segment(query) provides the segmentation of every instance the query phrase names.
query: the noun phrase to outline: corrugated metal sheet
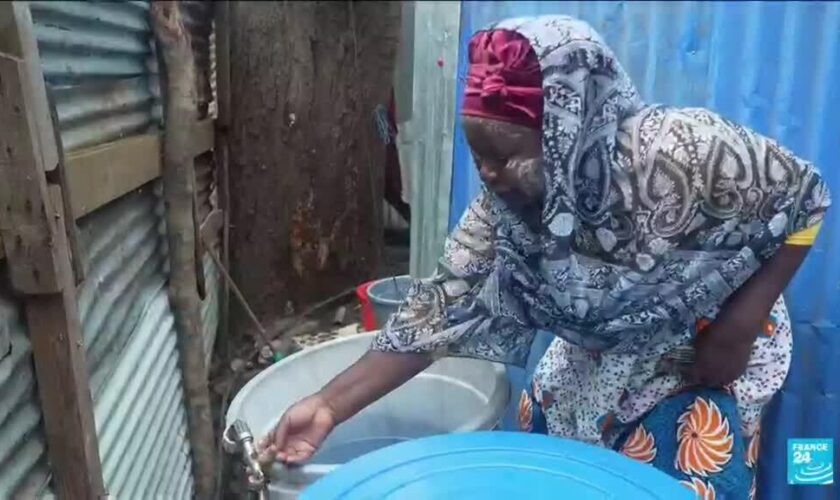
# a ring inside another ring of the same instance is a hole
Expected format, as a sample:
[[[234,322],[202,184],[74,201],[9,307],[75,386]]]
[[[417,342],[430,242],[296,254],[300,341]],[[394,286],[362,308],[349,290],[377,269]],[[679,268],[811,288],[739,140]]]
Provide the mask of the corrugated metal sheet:
[[[411,200],[412,212],[410,269],[413,276],[429,275],[435,269],[438,252],[446,236],[449,210],[448,195],[451,182],[452,130],[454,125],[455,79],[458,46],[459,2],[415,2],[414,7],[414,46],[411,71],[398,71],[399,96],[410,94],[412,101],[411,119],[399,124],[398,143],[400,159],[415,176],[411,184]],[[401,88],[409,84],[411,93]]]
[[[79,304],[95,406],[95,416],[106,487],[116,498],[175,498],[184,484],[192,485],[184,405],[174,320],[167,296],[166,279],[168,272],[166,252],[164,210],[160,182],[155,182],[96,211],[79,222],[87,278],[79,291]]]
[[[645,100],[680,105],[702,105],[777,139],[803,157],[819,165],[835,194],[840,193],[840,156],[837,152],[840,129],[840,88],[840,3],[828,2],[507,2],[463,2],[459,73],[464,74],[466,39],[477,29],[506,17],[553,13],[567,14],[582,18],[602,33],[638,86]],[[786,485],[786,441],[794,437],[830,437],[840,443],[840,379],[835,372],[840,360],[840,218],[836,207],[830,214],[807,261],[786,293],[794,322],[795,343],[793,364],[786,384],[772,404],[765,421],[759,471],[760,499],[840,499],[837,486],[793,487]],[[479,185],[463,137],[456,130],[451,218],[454,223]]]
[[[115,498],[188,498],[192,496],[192,476],[176,336],[165,284],[168,271],[162,201],[159,183],[120,198],[79,221],[81,246],[88,277],[79,290],[79,305],[106,486]],[[55,94],[62,138],[66,150],[96,145],[157,127],[162,113],[148,17],[149,2],[29,2],[45,78]],[[19,307],[4,290],[0,290],[0,330],[7,331],[12,347],[11,355],[0,357],[0,499],[22,493],[28,498],[47,485],[48,473],[29,343],[19,316]],[[207,336],[218,322],[218,276],[208,271],[209,296],[203,311]],[[204,67],[210,67],[208,28],[197,46],[205,53]],[[214,203],[211,168],[205,201],[208,207]],[[213,9],[206,6],[191,6],[193,11],[205,13]]]
[[[46,486],[49,474],[42,421],[30,344],[24,322],[22,304],[12,297],[5,272],[0,272],[0,330],[8,334],[11,348],[8,352],[0,352],[0,498],[22,497],[31,499],[39,489]]]
[[[79,221],[80,239],[87,276],[78,293],[78,301],[87,353],[91,387],[95,399],[101,391],[103,384],[108,380],[132,334],[136,331],[146,308],[152,299],[165,285],[163,242],[162,202],[154,196],[151,185],[123,197]]]
[[[216,76],[215,71],[215,36],[213,26],[213,2],[189,1],[181,3],[185,19],[185,25],[190,33],[198,74],[199,117],[216,116],[215,95]],[[211,357],[219,323],[220,290],[219,273],[209,255],[205,254],[202,262],[205,275],[205,285],[207,294],[201,305],[202,325],[205,346],[206,362],[208,367]],[[218,205],[215,161],[212,153],[208,152],[195,159],[196,194],[198,205],[198,218],[202,222]],[[211,250],[219,254],[219,248],[216,246]],[[218,234],[214,242],[218,244]]]
[[[104,391],[95,403],[96,422],[106,487],[113,498],[189,498],[191,494],[191,468],[182,385],[174,320],[165,289],[160,289],[148,304],[136,331],[131,337]]]
[[[198,87],[199,117],[202,118],[208,115],[210,103],[213,99],[211,84],[211,42],[213,11],[213,2],[201,1],[182,1],[181,5],[186,29],[189,31],[196,64],[198,68]]]
[[[157,86],[156,67],[152,60],[152,36],[148,22],[149,1],[115,2],[33,1],[30,5],[42,68],[47,83],[54,89],[63,143],[66,150],[95,145],[147,130],[158,125],[160,118],[159,90]]]
[[[205,285],[207,294],[202,304],[202,325],[205,341],[206,357],[208,365],[211,357],[219,322],[219,311],[220,303],[219,298],[220,274],[210,256],[205,253],[203,260],[203,265],[205,276]],[[195,164],[196,194],[198,206],[198,214],[199,220],[203,221],[214,209],[218,208],[218,193],[215,176],[216,172],[213,154],[209,152],[195,158]],[[219,255],[220,251],[219,245],[221,234],[216,234],[214,238],[212,251]]]
[[[219,325],[220,313],[220,296],[221,276],[211,257],[205,253],[203,260],[203,264],[207,294],[205,298],[202,302],[201,310],[203,333],[205,345],[205,363],[209,368],[212,355],[213,349]],[[220,248],[216,247],[212,249],[218,255]]]

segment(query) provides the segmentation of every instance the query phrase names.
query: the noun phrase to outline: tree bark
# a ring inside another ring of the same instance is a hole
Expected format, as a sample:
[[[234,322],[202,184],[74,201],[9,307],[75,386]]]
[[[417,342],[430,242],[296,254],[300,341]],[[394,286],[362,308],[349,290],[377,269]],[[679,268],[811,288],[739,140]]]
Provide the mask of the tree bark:
[[[231,4],[231,94],[230,159],[231,256],[234,278],[263,321],[282,315],[289,300],[298,308],[371,277],[375,273],[381,253],[384,146],[377,138],[373,115],[376,105],[388,105],[399,33],[400,5],[396,2],[236,2]],[[243,316],[240,310],[233,314],[234,325],[243,325]]]
[[[196,231],[193,213],[194,207],[194,151],[192,140],[198,115],[198,98],[196,88],[196,68],[189,38],[185,29],[177,2],[155,2],[152,6],[151,19],[163,68],[165,101],[165,125],[163,151],[163,182],[170,261],[169,292],[175,315],[186,403],[196,499],[212,498],[215,485],[215,443],[205,365],[204,339],[202,335],[201,308],[195,266]]]

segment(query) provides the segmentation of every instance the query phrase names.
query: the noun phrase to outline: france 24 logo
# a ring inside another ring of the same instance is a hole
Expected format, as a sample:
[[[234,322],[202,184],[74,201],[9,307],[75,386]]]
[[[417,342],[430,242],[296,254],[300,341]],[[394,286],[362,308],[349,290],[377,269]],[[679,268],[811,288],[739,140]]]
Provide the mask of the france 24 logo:
[[[789,485],[833,485],[833,439],[829,438],[822,439],[789,439],[787,446],[787,476]]]

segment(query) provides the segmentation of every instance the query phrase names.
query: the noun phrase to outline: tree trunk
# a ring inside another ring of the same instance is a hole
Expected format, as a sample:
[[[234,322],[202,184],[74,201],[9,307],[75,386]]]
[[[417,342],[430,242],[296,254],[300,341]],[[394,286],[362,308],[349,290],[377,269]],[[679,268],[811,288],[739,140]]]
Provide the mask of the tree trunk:
[[[184,26],[178,2],[159,2],[152,3],[151,18],[163,69],[165,104],[165,124],[163,150],[163,182],[170,261],[169,294],[175,317],[184,387],[196,499],[212,498],[215,486],[215,445],[202,332],[201,311],[195,263],[196,234],[194,220],[194,183],[193,132],[198,115],[198,101],[195,64],[189,37]]]
[[[290,300],[297,308],[372,277],[381,255],[384,146],[377,138],[373,115],[376,105],[387,105],[392,80],[399,33],[400,6],[395,2],[314,2],[238,2],[231,4],[231,114],[230,143],[231,251],[234,277],[259,316],[267,322],[282,314]],[[233,313],[235,323],[242,325],[242,314]]]

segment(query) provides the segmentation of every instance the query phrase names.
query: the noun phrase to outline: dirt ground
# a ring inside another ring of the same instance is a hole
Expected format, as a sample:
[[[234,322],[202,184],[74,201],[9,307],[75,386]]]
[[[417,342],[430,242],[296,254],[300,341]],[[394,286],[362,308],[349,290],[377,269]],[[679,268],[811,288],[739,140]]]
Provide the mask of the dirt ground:
[[[213,406],[213,417],[217,436],[221,435],[227,406],[236,393],[252,378],[270,365],[266,352],[260,350],[252,335],[239,333],[228,339],[219,339],[210,370],[210,387]],[[270,334],[283,332],[291,336],[291,352],[334,339],[339,335],[352,334],[354,330],[353,325],[361,322],[359,302],[353,292],[340,298],[303,317],[295,316],[284,318],[275,325],[265,325]],[[383,256],[376,278],[408,274],[409,250],[407,233],[386,232]],[[219,484],[220,498],[231,499],[240,498],[242,483],[236,479],[236,471],[230,458],[219,448],[220,465]],[[343,318],[336,318],[340,308],[344,313]],[[232,300],[231,307],[239,307]]]

